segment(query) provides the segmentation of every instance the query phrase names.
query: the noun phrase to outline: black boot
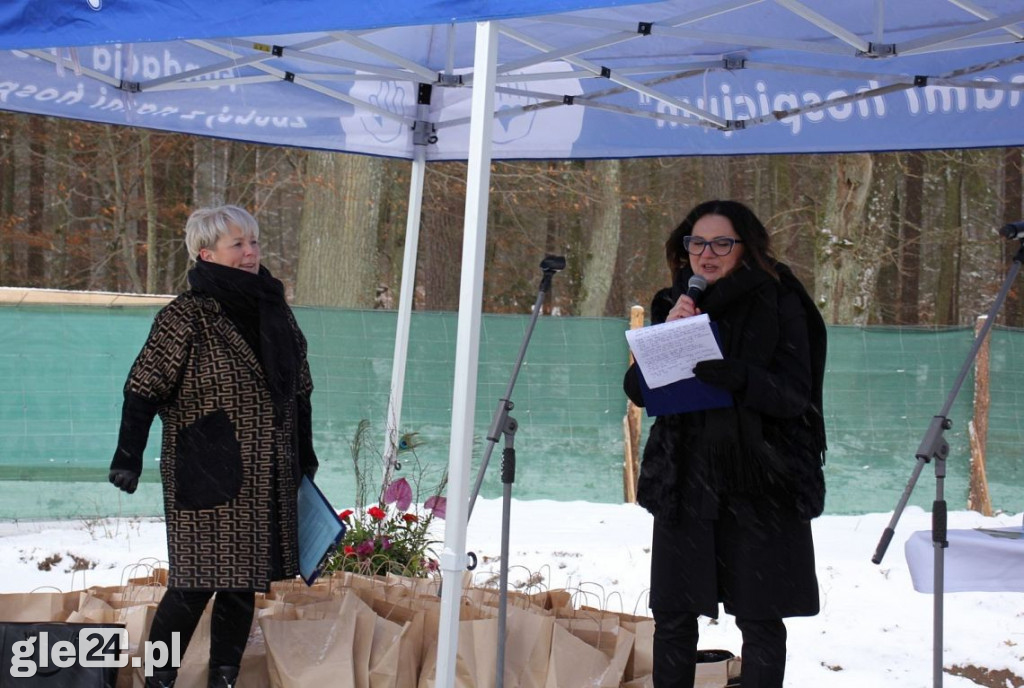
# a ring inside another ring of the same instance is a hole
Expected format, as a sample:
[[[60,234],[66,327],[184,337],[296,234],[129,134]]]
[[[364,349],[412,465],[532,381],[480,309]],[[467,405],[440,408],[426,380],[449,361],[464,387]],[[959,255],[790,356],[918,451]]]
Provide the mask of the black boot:
[[[208,684],[209,688],[234,688],[236,684],[239,673],[239,667],[235,666],[210,666]]]
[[[173,669],[167,670],[155,670],[152,676],[145,679],[145,688],[173,688],[176,682],[177,670]]]

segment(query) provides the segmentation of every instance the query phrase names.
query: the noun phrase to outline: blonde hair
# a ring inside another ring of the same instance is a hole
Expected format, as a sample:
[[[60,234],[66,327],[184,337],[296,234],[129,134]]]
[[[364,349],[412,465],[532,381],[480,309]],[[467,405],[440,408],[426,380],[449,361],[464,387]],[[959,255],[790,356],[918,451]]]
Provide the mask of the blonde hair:
[[[246,237],[259,238],[259,226],[254,217],[243,208],[233,205],[224,205],[218,207],[197,209],[190,216],[185,225],[185,240],[190,260],[196,261],[201,250],[214,247],[219,238],[228,234],[231,227],[238,227]]]

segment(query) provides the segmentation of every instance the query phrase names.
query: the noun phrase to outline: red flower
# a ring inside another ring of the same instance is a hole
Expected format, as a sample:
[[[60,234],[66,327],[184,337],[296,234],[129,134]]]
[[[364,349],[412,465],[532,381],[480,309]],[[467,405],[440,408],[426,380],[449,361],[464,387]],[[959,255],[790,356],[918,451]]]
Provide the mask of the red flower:
[[[353,555],[355,554],[355,549],[354,547],[350,545],[345,545],[343,551],[346,556]]]
[[[407,513],[402,515],[402,519],[407,523],[414,523],[419,521],[418,515],[411,513]]]
[[[339,513],[339,518],[342,520],[346,520],[355,512],[351,509],[347,509]]]
[[[377,506],[374,506],[367,510],[367,512],[370,516],[376,520],[380,521],[386,519],[386,513],[382,509]]]

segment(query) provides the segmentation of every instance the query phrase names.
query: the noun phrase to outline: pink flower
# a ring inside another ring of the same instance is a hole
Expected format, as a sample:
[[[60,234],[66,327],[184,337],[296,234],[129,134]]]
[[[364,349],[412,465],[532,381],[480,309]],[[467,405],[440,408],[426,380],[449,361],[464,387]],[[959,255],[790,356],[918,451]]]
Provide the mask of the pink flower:
[[[366,557],[372,555],[375,549],[374,544],[372,540],[367,540],[356,546],[355,553],[362,557]]]
[[[395,503],[398,509],[402,511],[406,511],[412,503],[413,495],[412,488],[404,477],[389,484],[386,489],[384,495],[384,502],[387,504]]]
[[[433,496],[428,498],[424,504],[424,508],[432,512],[433,515],[441,519],[445,519],[446,512],[447,498],[440,496]]]
[[[366,511],[370,516],[376,520],[380,521],[386,519],[386,513],[382,509],[377,506],[373,506]]]

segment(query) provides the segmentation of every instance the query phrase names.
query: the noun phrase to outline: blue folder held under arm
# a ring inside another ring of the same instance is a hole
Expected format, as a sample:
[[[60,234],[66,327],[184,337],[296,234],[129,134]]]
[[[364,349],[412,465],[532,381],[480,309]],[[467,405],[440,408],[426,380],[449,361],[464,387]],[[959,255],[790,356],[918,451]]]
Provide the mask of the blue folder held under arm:
[[[346,527],[324,495],[308,476],[303,476],[298,492],[298,524],[299,564],[300,574],[307,585],[311,585],[321,573],[329,557],[336,549],[346,531]]]
[[[652,389],[648,386],[638,365],[637,372],[645,405],[647,416],[657,416],[728,407],[733,406],[733,398],[731,393],[724,389],[704,383],[695,377],[685,379]]]

